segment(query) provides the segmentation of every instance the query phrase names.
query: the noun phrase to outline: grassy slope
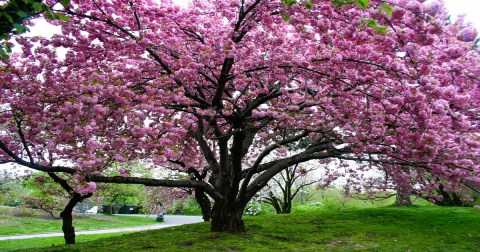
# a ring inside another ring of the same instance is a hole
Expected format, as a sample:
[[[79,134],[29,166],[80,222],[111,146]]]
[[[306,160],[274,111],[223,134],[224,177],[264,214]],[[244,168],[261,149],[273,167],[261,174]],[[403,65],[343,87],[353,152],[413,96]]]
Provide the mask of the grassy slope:
[[[62,220],[56,220],[51,218],[41,211],[23,210],[13,209],[5,207],[0,207],[0,236],[24,234],[44,233],[57,232],[62,232],[61,230]],[[152,224],[156,224],[155,219],[151,219],[131,216],[118,216],[98,214],[96,215],[78,215],[74,216],[74,226],[76,231],[85,230],[102,229],[111,228],[133,226],[138,226]]]
[[[41,248],[46,247],[62,246],[65,242],[64,237],[49,237],[47,238],[39,238],[16,240],[12,240],[0,241],[0,251],[2,252],[13,251],[17,250],[30,251]],[[92,242],[96,240],[108,237],[111,238],[119,236],[128,233],[126,232],[122,233],[101,234],[89,235],[79,235],[75,238],[77,242]]]
[[[480,211],[471,208],[427,207],[405,207],[401,208],[387,207],[360,209],[346,209],[326,210],[310,207],[288,215],[268,215],[246,218],[247,233],[243,234],[215,233],[209,232],[209,223],[203,223],[166,229],[128,234],[113,238],[100,239],[94,242],[80,243],[74,246],[49,248],[48,251],[124,251],[128,250],[173,251],[408,251],[479,251],[480,245]]]

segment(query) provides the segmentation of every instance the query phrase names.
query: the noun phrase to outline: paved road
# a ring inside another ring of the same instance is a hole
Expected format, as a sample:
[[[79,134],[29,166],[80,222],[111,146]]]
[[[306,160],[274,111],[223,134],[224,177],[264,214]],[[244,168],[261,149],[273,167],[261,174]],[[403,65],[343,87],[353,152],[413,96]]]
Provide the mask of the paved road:
[[[75,231],[76,235],[91,234],[100,234],[122,232],[128,232],[148,230],[159,229],[173,226],[177,226],[181,225],[201,222],[203,221],[201,216],[166,215],[164,218],[164,223],[145,226],[133,227],[118,228],[98,230],[82,231]],[[0,236],[0,241],[5,240],[25,239],[32,238],[39,238],[50,237],[63,236],[63,233],[46,233],[44,234],[32,234],[26,235],[4,236]],[[147,217],[152,218],[157,217],[153,215]],[[138,216],[140,217],[144,217],[146,216]]]

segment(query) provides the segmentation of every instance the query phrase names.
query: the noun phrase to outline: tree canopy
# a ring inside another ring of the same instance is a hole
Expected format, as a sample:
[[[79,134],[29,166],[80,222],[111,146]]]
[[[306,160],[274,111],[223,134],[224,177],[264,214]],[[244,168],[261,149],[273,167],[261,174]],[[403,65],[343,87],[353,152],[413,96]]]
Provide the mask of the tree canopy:
[[[440,1],[426,3],[414,0],[370,1],[370,5],[360,6],[325,0],[288,4],[284,1],[252,0],[193,1],[189,7],[183,8],[169,1],[71,1],[71,5],[61,11],[72,21],[53,20],[49,22],[62,27],[62,33],[51,38],[17,39],[23,51],[3,63],[0,75],[1,130],[0,143],[2,162],[15,162],[41,171],[73,174],[82,193],[91,193],[95,188],[94,182],[135,183],[157,186],[197,188],[213,198],[212,231],[243,231],[242,213],[248,201],[278,173],[290,166],[311,160],[326,163],[337,160],[356,160],[360,165],[348,168],[353,182],[365,182],[362,172],[379,167],[386,179],[413,190],[427,190],[437,188],[439,179],[447,190],[461,184],[478,185],[480,181],[478,120],[479,56],[472,48],[477,32],[460,19],[452,23]],[[155,165],[191,174],[192,179],[151,179],[134,177],[119,168],[119,176],[105,176],[102,172],[114,162],[120,163],[144,158]],[[292,155],[287,155],[287,148],[302,141],[306,144]],[[336,178],[336,172],[325,167],[328,181]]]

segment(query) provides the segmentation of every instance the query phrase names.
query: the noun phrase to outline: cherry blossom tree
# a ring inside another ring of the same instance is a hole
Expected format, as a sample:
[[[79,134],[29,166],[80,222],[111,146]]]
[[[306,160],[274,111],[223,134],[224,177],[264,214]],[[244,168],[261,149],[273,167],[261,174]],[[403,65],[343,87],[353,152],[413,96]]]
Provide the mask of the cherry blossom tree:
[[[270,0],[193,1],[189,8],[182,8],[169,1],[126,0],[98,1],[74,1],[62,12],[70,17],[71,22],[50,21],[62,28],[62,33],[50,39],[19,40],[24,54],[13,54],[11,62],[4,62],[0,78],[2,111],[0,145],[2,162],[13,162],[46,172],[74,174],[83,193],[90,193],[96,182],[141,184],[155,186],[196,188],[213,200],[211,230],[244,232],[242,213],[249,200],[277,174],[288,167],[312,160],[325,164],[335,160],[356,160],[363,164],[349,169],[352,184],[363,180],[361,173],[381,164],[386,179],[405,185],[420,184],[419,190],[434,189],[439,183],[429,183],[434,177],[445,181],[450,189],[467,181],[480,181],[478,120],[479,56],[472,48],[477,32],[460,19],[451,23],[441,2],[426,3],[414,0],[369,1],[355,1],[362,6],[343,4],[332,5],[330,0],[289,2]],[[134,177],[119,170],[119,176],[104,176],[103,171],[114,162],[120,163],[136,159],[147,159],[156,165],[191,174],[205,174],[194,179],[155,179]],[[287,149],[303,140],[310,143],[294,154],[288,156]],[[337,176],[326,166],[327,181]]]

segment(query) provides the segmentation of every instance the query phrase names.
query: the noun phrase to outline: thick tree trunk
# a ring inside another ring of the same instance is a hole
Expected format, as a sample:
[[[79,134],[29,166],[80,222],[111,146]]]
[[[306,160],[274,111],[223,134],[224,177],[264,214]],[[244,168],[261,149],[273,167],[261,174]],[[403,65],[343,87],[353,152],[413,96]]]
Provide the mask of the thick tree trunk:
[[[221,204],[215,203],[212,210],[211,231],[214,232],[232,232],[234,233],[245,232],[244,223],[242,219],[243,211],[245,209],[227,204]]]
[[[410,199],[410,193],[402,190],[397,190],[396,199],[395,203],[393,204],[396,206],[411,206],[412,204],[411,200]]]

